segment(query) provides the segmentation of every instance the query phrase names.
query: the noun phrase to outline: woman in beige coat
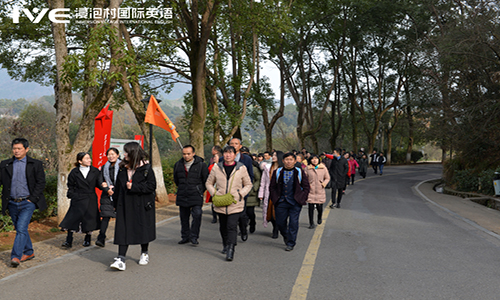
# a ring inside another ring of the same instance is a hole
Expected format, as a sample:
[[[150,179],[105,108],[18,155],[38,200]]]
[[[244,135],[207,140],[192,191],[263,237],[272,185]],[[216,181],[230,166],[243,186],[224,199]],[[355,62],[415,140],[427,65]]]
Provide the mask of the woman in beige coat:
[[[232,261],[234,257],[234,247],[236,243],[237,235],[237,227],[239,218],[244,209],[245,203],[244,197],[249,193],[253,186],[245,166],[240,162],[235,161],[236,155],[236,151],[234,147],[230,146],[226,146],[223,150],[223,155],[224,161],[216,164],[213,168],[206,182],[206,188],[211,195],[224,195],[230,192],[237,202],[223,207],[214,207],[215,212],[218,214],[220,227],[219,227],[224,247],[222,253],[227,255],[225,260]]]
[[[314,209],[316,208],[318,212],[318,224],[322,224],[322,219],[323,205],[326,201],[326,195],[325,188],[329,181],[330,181],[330,177],[328,169],[322,162],[321,164],[317,155],[312,155],[309,159],[309,163],[306,170],[308,179],[309,179],[310,189],[307,202],[308,204],[310,229],[314,229],[316,226],[314,222]]]

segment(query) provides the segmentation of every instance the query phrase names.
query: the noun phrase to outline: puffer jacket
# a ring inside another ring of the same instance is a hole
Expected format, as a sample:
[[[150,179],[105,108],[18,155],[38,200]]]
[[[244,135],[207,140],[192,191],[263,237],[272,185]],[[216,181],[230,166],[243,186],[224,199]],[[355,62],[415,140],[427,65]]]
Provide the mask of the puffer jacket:
[[[249,193],[247,199],[247,206],[259,206],[260,202],[259,197],[258,199],[258,194],[261,182],[261,176],[262,172],[258,166],[258,163],[257,166],[254,164],[252,165],[253,169],[253,173],[254,177],[253,183],[253,187]]]
[[[329,171],[323,163],[319,163],[316,169],[313,165],[308,165],[307,170],[306,169],[308,180],[309,178],[310,190],[308,196],[307,203],[316,204],[321,204],[326,202],[326,197],[325,186],[329,183],[330,179]]]
[[[218,207],[214,206],[214,212],[228,215],[243,212],[245,205],[244,197],[249,193],[253,186],[245,166],[241,163],[237,162],[235,167],[230,176],[229,181],[228,179],[222,162],[218,163],[219,164],[214,165],[206,182],[206,188],[211,195],[223,195],[230,192],[232,194],[237,202],[225,207]],[[232,184],[231,189],[229,192],[228,190],[234,178],[234,182]]]

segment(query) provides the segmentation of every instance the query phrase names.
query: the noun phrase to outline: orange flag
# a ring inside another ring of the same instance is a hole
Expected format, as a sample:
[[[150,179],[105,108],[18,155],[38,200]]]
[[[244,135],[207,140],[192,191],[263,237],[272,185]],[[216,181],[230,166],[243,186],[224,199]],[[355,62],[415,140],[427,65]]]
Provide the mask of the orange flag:
[[[166,114],[162,111],[157,101],[153,95],[151,95],[145,118],[145,122],[162,128],[170,132],[173,140],[176,141],[179,136],[175,128],[177,127],[173,124],[170,120]]]

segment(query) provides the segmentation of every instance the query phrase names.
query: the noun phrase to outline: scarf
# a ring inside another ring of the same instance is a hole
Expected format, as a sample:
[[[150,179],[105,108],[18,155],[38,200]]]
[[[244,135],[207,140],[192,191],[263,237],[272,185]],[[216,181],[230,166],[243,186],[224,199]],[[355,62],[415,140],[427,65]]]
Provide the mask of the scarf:
[[[104,166],[103,169],[103,176],[108,186],[109,187],[113,186],[109,172],[110,163],[107,161]],[[119,164],[121,161],[122,160],[118,159],[117,160],[115,163],[115,168],[113,176],[115,183],[118,174],[119,168]],[[112,201],[112,197],[110,197],[111,199]]]

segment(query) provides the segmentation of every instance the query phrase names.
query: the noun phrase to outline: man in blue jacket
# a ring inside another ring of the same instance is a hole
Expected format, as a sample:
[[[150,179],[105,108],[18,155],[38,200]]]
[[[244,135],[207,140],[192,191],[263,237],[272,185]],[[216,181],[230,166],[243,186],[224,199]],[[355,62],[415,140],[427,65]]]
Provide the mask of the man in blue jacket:
[[[294,154],[289,152],[283,156],[284,167],[281,167],[274,171],[272,175],[269,188],[270,192],[270,198],[275,207],[276,221],[277,225],[286,245],[285,251],[292,251],[296,243],[299,225],[299,218],[302,206],[306,204],[310,188],[309,181],[306,175],[301,168],[295,167],[296,157]]]
[[[8,210],[13,222],[16,232],[14,243],[11,254],[11,267],[17,267],[20,263],[34,258],[35,256],[31,240],[29,235],[28,228],[34,209],[45,210],[47,207],[43,192],[45,187],[45,175],[42,162],[27,156],[29,149],[29,142],[23,138],[17,138],[12,141],[12,146],[13,158],[5,160],[0,163],[0,183],[3,187],[2,192],[2,214],[5,215]]]

